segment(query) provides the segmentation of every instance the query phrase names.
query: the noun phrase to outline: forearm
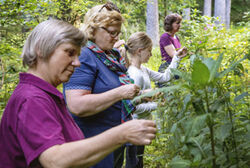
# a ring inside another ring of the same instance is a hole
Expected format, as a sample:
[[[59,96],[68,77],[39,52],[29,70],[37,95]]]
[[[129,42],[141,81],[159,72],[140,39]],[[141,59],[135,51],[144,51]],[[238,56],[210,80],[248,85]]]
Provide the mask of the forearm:
[[[67,104],[71,112],[76,115],[81,117],[90,116],[98,113],[106,109],[111,106],[115,103],[123,99],[122,94],[119,90],[119,87],[102,93],[96,94],[87,94],[79,96],[69,96],[71,97],[67,99]],[[66,95],[67,97],[67,93],[66,91]]]
[[[98,162],[110,153],[119,147],[127,141],[122,137],[124,136],[120,136],[121,132],[121,127],[114,127],[114,128],[94,137],[79,141],[75,142],[67,143],[60,145],[55,146],[44,152],[48,153],[43,154],[39,159],[44,167],[55,168],[80,167],[88,167]]]
[[[169,45],[164,47],[164,48],[167,54],[172,58],[173,58],[176,53],[176,50],[174,46],[173,45],[173,44]]]
[[[181,58],[179,58],[175,55],[172,60],[170,65],[169,65],[165,71],[163,76],[159,82],[166,82],[170,81],[173,75],[172,74],[171,69],[176,69],[178,66],[180,59]]]
[[[149,112],[155,110],[157,107],[157,103],[153,102],[148,102],[146,103],[142,103],[136,106],[136,111],[133,113],[138,114],[140,114],[145,112]]]

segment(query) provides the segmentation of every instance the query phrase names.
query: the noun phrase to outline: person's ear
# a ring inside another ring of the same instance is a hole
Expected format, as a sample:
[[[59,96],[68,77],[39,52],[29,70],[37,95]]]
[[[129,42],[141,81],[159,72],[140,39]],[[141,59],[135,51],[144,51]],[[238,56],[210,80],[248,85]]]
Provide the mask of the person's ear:
[[[138,55],[142,56],[141,55],[141,53],[143,49],[142,48],[138,48],[137,51]]]

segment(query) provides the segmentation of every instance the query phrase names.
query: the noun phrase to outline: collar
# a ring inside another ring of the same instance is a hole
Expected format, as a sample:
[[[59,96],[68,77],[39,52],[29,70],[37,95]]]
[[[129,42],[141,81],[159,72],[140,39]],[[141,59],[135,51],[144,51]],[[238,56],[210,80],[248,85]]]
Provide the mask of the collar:
[[[54,86],[38,77],[33,75],[29,73],[20,73],[19,75],[20,83],[19,81],[20,85],[22,83],[31,84],[45,91],[46,92],[47,92],[56,96],[62,100],[63,98],[64,100],[62,93],[58,90]]]

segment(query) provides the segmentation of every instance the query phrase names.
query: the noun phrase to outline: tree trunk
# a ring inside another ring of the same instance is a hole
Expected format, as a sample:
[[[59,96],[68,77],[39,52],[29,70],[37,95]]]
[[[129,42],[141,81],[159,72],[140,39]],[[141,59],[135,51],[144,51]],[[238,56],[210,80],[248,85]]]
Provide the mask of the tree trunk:
[[[226,0],[215,0],[214,7],[214,15],[215,17],[219,17],[220,21],[216,22],[218,24],[226,24]]]
[[[204,0],[204,6],[203,10],[204,8],[203,15],[211,17],[211,15],[212,9],[211,11],[212,7],[211,9],[212,5],[212,0]]]
[[[146,29],[147,35],[152,39],[154,47],[159,45],[159,22],[158,5],[158,0],[148,0],[147,3],[147,12]]]
[[[190,20],[190,8],[184,8],[183,11],[183,19],[188,20]]]
[[[226,26],[228,30],[230,27],[230,21],[231,7],[231,0],[226,0]]]

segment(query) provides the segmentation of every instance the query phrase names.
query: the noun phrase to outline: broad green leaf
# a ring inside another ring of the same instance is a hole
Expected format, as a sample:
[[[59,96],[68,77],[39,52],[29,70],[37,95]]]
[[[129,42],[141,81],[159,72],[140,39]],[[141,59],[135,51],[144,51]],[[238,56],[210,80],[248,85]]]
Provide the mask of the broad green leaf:
[[[177,127],[177,123],[174,123],[170,131],[172,133],[174,133],[176,131]]]
[[[191,147],[190,152],[193,156],[194,157],[193,162],[196,162],[199,161],[197,162],[201,161],[202,157],[201,153],[199,149],[195,147]]]
[[[181,76],[179,77],[183,79],[186,81],[190,81],[191,79],[190,74],[186,72],[183,72],[177,69],[171,69],[171,72],[175,75]]]
[[[220,55],[213,66],[212,65],[212,69],[210,71],[210,75],[209,82],[211,82],[214,78],[216,76],[216,72],[217,73],[220,66],[221,62],[223,58],[223,53],[221,54]]]
[[[189,121],[185,123],[184,130],[185,128],[185,134],[187,138],[189,137],[193,137],[200,133],[201,130],[206,126],[206,122],[205,122],[207,118],[208,114],[203,114],[205,115],[200,115],[193,118],[189,119]]]
[[[193,137],[190,139],[191,141],[192,142],[197,146],[201,153],[203,157],[206,157],[206,155],[204,151],[201,146],[201,144],[204,138],[204,135],[200,135],[196,137]]]
[[[136,97],[132,100],[132,103],[135,103],[145,97],[151,97],[160,92],[167,93],[167,92],[176,90],[182,87],[181,83],[180,85],[177,85],[166,87],[161,88],[157,89],[151,91]]]
[[[180,158],[174,158],[169,164],[170,167],[175,168],[186,168],[190,167],[191,163],[191,161],[182,159]]]
[[[215,65],[216,61],[212,58],[205,58],[202,62],[207,66],[211,74],[212,67]]]
[[[208,83],[210,75],[210,73],[207,66],[199,60],[197,58],[194,62],[193,66],[192,77],[192,82],[199,84],[202,84],[203,85]]]
[[[225,139],[226,138],[230,135],[232,127],[231,123],[227,123],[223,125],[222,125],[218,128],[215,130],[215,137],[223,142]]]

